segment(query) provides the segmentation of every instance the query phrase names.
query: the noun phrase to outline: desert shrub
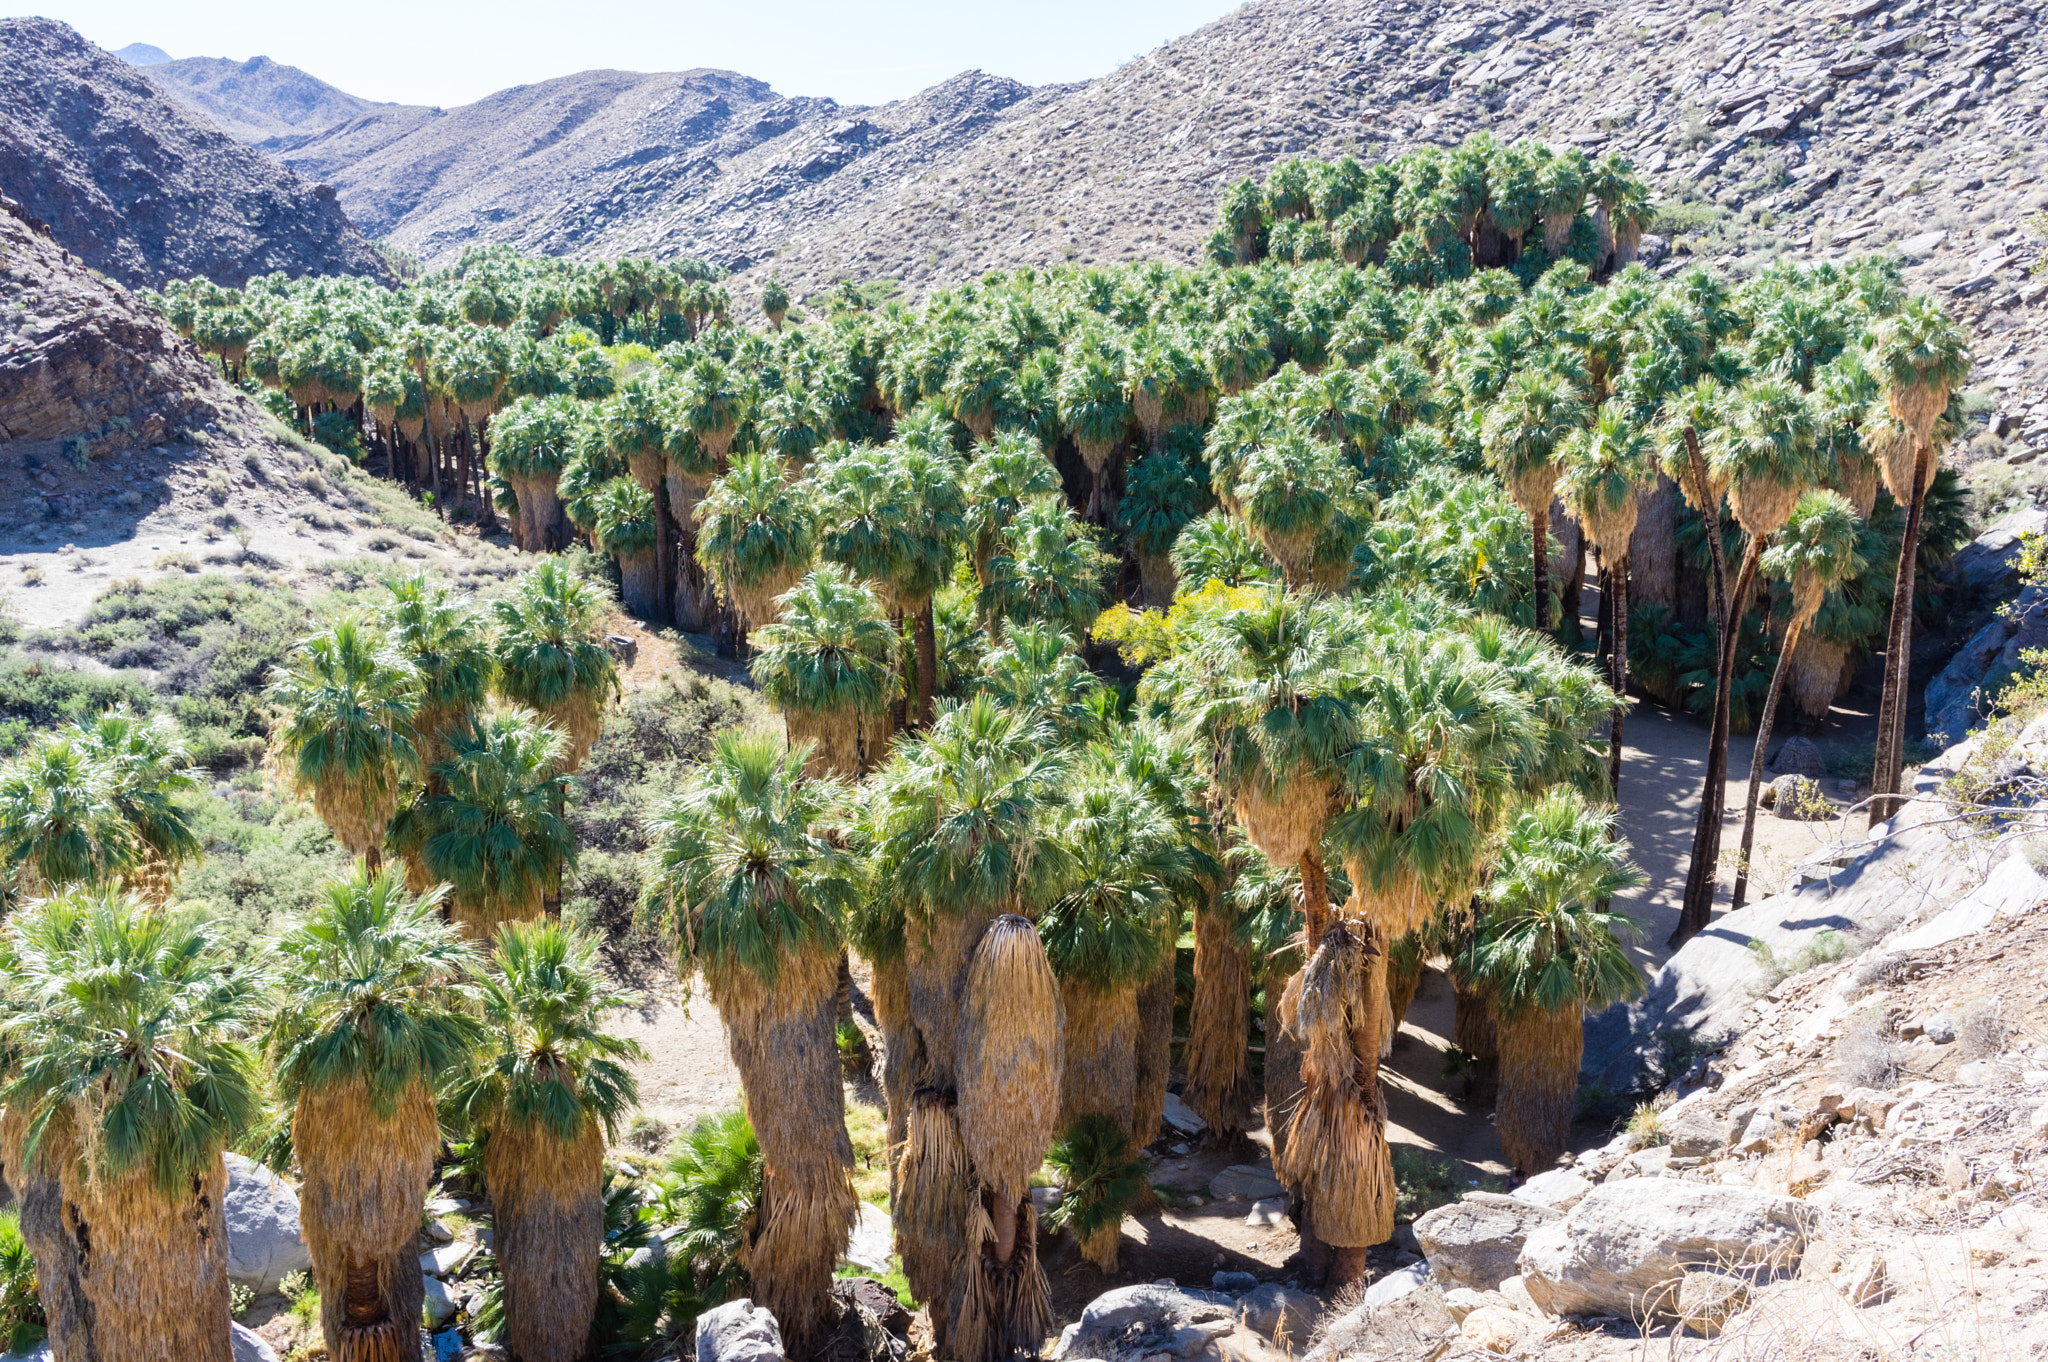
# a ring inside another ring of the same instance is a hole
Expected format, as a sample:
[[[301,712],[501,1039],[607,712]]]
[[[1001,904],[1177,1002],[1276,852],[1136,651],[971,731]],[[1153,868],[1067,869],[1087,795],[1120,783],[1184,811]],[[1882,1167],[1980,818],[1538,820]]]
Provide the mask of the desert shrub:
[[[643,1111],[634,1116],[628,1126],[625,1139],[627,1144],[646,1153],[659,1153],[669,1143],[670,1133],[667,1124],[650,1113]]]
[[[1460,1194],[1455,1164],[1451,1161],[1433,1157],[1429,1152],[1410,1145],[1396,1145],[1392,1151],[1392,1162],[1397,1190],[1396,1219],[1403,1221],[1411,1220],[1436,1207],[1458,1201]]]
[[[1769,944],[1761,940],[1751,940],[1746,947],[1760,968],[1760,976],[1752,985],[1752,991],[1766,994],[1787,979],[1817,967],[1843,959],[1852,947],[1849,939],[1833,929],[1824,929],[1812,940],[1786,956],[1780,957]]]
[[[0,1335],[10,1353],[26,1353],[45,1337],[47,1323],[40,1298],[33,1257],[21,1233],[18,1209],[11,1208],[0,1213]]]
[[[138,676],[105,674],[19,657],[0,662],[0,755],[8,755],[21,748],[36,731],[53,728],[66,721],[90,716],[112,705],[126,703],[139,710],[150,710],[154,700],[148,687]]]
[[[1085,1243],[1099,1232],[1120,1224],[1131,1202],[1145,1186],[1146,1164],[1142,1157],[1130,1157],[1128,1136],[1121,1124],[1109,1117],[1095,1113],[1083,1116],[1063,1131],[1046,1155],[1045,1162],[1059,1172],[1065,1196],[1044,1218],[1047,1228],[1068,1230],[1078,1242]]]
[[[1624,1130],[1637,1138],[1641,1147],[1653,1147],[1669,1143],[1668,1137],[1662,1129],[1660,1113],[1653,1104],[1645,1102],[1636,1106],[1624,1126]]]
[[[1901,1073],[1900,1053],[1883,1011],[1877,1008],[1866,1008],[1852,1015],[1846,1022],[1833,1054],[1834,1070],[1840,1079],[1851,1086],[1887,1090],[1896,1084]]]
[[[347,872],[348,858],[308,803],[275,801],[259,794],[236,791],[224,797],[210,792],[197,799],[193,817],[209,854],[184,874],[176,893],[178,900],[201,909],[230,949],[255,942],[313,905],[323,885]]]
[[[2004,1052],[2011,1031],[2000,1005],[1996,1000],[1970,1004],[1961,1010],[1957,1027],[1957,1048],[1960,1059],[1964,1062],[1994,1058]]]

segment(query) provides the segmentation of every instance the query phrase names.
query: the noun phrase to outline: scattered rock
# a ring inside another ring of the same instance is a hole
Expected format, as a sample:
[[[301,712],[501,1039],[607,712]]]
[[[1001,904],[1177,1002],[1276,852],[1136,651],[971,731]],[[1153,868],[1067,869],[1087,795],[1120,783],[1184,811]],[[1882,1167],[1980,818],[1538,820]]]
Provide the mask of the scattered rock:
[[[1771,768],[1780,776],[1787,775],[1803,776],[1818,781],[1826,778],[1829,774],[1823,752],[1817,743],[1807,737],[1795,736],[1786,740],[1779,749]]]
[[[778,1323],[765,1307],[756,1307],[749,1298],[740,1298],[698,1315],[695,1328],[695,1354],[697,1362],[783,1362],[785,1354]]]
[[[1553,1169],[1530,1178],[1509,1194],[1515,1198],[1562,1213],[1578,1203],[1594,1186],[1593,1182],[1571,1169]]]
[[[1716,1337],[1728,1319],[1745,1307],[1749,1298],[1748,1284],[1741,1276],[1704,1270],[1686,1272],[1680,1282],[1677,1294],[1677,1312],[1686,1330],[1704,1337]]]
[[[1145,1284],[1114,1289],[1092,1300],[1078,1321],[1064,1331],[1054,1359],[1104,1359],[1124,1355],[1141,1355],[1147,1351],[1174,1351],[1193,1345],[1184,1358],[1202,1350],[1210,1340],[1228,1335],[1236,1328],[1237,1301],[1220,1293],[1156,1284]],[[1146,1349],[1132,1340],[1153,1339],[1159,1346]]]
[[[1303,1362],[1411,1362],[1442,1356],[1447,1336],[1455,1337],[1459,1324],[1445,1304],[1445,1293],[1434,1284],[1424,1284],[1382,1304],[1362,1303],[1328,1326],[1321,1341],[1303,1357]]]
[[[1520,1254],[1521,1280],[1538,1306],[1550,1314],[1668,1314],[1675,1303],[1673,1287],[1687,1271],[1709,1262],[1760,1280],[1796,1270],[1815,1212],[1801,1201],[1740,1186],[1703,1184],[1668,1178],[1640,1178],[1599,1186],[1561,1219],[1535,1228]]]
[[[1497,1306],[1483,1306],[1470,1312],[1460,1326],[1460,1333],[1467,1342],[1487,1352],[1501,1354],[1512,1352],[1522,1339],[1527,1327],[1522,1317],[1510,1310]]]
[[[1603,1181],[1614,1182],[1635,1177],[1660,1177],[1665,1175],[1674,1156],[1671,1148],[1667,1145],[1658,1145],[1632,1152],[1611,1170]]]
[[[1283,1195],[1258,1199],[1253,1203],[1250,1213],[1246,1216],[1245,1224],[1256,1227],[1278,1226],[1287,1221],[1287,1198]]]
[[[1246,1326],[1291,1352],[1299,1352],[1305,1347],[1323,1308],[1323,1301],[1317,1296],[1276,1283],[1267,1283],[1248,1291],[1238,1302],[1238,1317]]]
[[[1429,1273],[1441,1287],[1465,1286],[1488,1291],[1517,1272],[1517,1261],[1532,1230],[1563,1219],[1559,1210],[1516,1197],[1489,1193],[1469,1193],[1459,1202],[1436,1208],[1415,1220],[1415,1233],[1429,1262]]]
[[[457,1274],[476,1248],[474,1243],[452,1242],[440,1246],[420,1256],[419,1263],[422,1273],[431,1277],[446,1278]]]
[[[429,1242],[439,1245],[447,1244],[453,1241],[454,1235],[444,1222],[437,1218],[428,1222],[422,1229],[421,1233]]]
[[[1453,1317],[1461,1323],[1473,1310],[1486,1306],[1502,1306],[1507,1304],[1506,1298],[1498,1292],[1481,1292],[1468,1287],[1456,1287],[1444,1292],[1445,1305]]]
[[[1924,1035],[1936,1045],[1948,1045],[1956,1040],[1956,1024],[1952,1014],[1942,1011],[1926,1019],[1924,1023]]]
[[[1659,1126],[1674,1157],[1712,1157],[1720,1154],[1727,1144],[1727,1134],[1724,1121],[1701,1106],[1693,1105],[1675,1115],[1668,1115]]]
[[[444,1282],[432,1276],[425,1276],[423,1281],[424,1297],[424,1312],[430,1327],[439,1327],[457,1314],[458,1303]]]
[[[893,1249],[893,1229],[890,1215],[879,1207],[864,1202],[860,1206],[857,1219],[843,1260],[874,1273],[887,1273]]]
[[[1362,1299],[1366,1307],[1376,1309],[1386,1306],[1421,1288],[1431,1279],[1431,1267],[1427,1262],[1408,1265],[1391,1272],[1370,1286]]]
[[[1240,1199],[1259,1200],[1284,1195],[1285,1189],[1269,1169],[1251,1165],[1234,1165],[1215,1175],[1207,1186],[1210,1196],[1218,1200]]]
[[[268,1168],[240,1155],[228,1152],[224,1157],[229,1177],[223,1204],[228,1240],[230,1279],[262,1295],[275,1292],[281,1279],[290,1272],[311,1269],[311,1257],[301,1238],[299,1198],[291,1186]]]
[[[1819,821],[1832,817],[1834,805],[1824,797],[1818,782],[1810,777],[1798,775],[1781,775],[1771,783],[1772,799],[1770,806],[1774,817],[1789,821]]]
[[[908,1316],[886,1287],[870,1278],[836,1278],[831,1289],[840,1306],[839,1319],[813,1355],[813,1362],[902,1362],[908,1353],[907,1330]],[[893,1331],[884,1323],[884,1311],[889,1318],[903,1318],[903,1328]]]
[[[1164,1118],[1167,1124],[1184,1136],[1195,1136],[1207,1129],[1206,1121],[1185,1104],[1180,1095],[1169,1092],[1165,1098]]]

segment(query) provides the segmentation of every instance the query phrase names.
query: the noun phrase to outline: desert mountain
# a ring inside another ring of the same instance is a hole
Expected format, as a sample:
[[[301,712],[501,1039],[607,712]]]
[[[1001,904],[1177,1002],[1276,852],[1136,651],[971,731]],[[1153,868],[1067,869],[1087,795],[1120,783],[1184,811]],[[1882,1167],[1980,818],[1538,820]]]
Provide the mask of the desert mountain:
[[[229,285],[266,272],[388,275],[388,267],[324,185],[316,185],[248,148],[161,93],[140,70],[91,44],[63,23],[39,18],[0,19],[0,191],[23,204],[29,216],[50,223],[55,240],[93,268],[130,286],[159,285],[170,278],[202,275]]]
[[[132,43],[122,48],[115,50],[114,55],[133,66],[149,66],[162,64],[172,60],[168,53],[152,44],[142,43]]]
[[[272,139],[305,136],[375,112],[401,110],[403,106],[383,104],[350,95],[298,69],[259,55],[246,61],[197,57],[150,63],[149,78],[174,99],[199,112],[240,141],[261,146]]]

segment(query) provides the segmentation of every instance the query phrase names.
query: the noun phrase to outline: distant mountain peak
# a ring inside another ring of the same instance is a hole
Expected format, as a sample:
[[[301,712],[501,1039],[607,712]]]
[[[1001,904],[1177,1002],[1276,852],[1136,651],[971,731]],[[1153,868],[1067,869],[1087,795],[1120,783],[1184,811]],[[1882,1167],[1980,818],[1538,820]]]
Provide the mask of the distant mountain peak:
[[[140,67],[158,65],[173,60],[169,54],[162,49],[150,44],[137,42],[130,44],[113,52],[115,56],[131,65]]]

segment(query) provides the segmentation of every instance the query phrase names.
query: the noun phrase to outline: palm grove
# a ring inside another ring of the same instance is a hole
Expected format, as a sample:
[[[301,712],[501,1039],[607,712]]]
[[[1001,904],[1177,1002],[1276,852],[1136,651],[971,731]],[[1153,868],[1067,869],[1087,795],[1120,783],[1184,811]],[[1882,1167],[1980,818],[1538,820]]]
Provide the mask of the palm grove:
[[[724,1017],[762,1170],[734,1273],[707,1251],[688,1300],[746,1289],[803,1349],[830,1327],[829,1281],[856,1215],[834,1030],[842,953],[864,957],[883,1034],[896,1249],[945,1354],[978,1362],[1036,1348],[1051,1325],[1029,1178],[1049,1161],[1067,1185],[1058,1221],[1107,1269],[1172,1077],[1223,1139],[1266,1121],[1312,1273],[1347,1283],[1393,1229],[1395,1192],[1377,1069],[1428,957],[1449,962],[1461,1044],[1501,1069],[1496,1125],[1511,1162],[1533,1173],[1566,1147],[1586,1014],[1642,987],[1609,900],[1640,881],[1612,818],[1630,667],[1665,668],[1669,618],[1633,600],[1685,538],[1712,599],[1689,690],[1711,722],[1710,767],[1681,936],[1703,927],[1712,906],[1729,727],[1771,715],[1746,682],[1761,647],[1773,705],[1810,640],[1902,657],[1943,446],[1958,430],[1966,338],[1882,261],[1770,271],[1736,287],[1699,268],[1661,281],[1632,260],[1649,210],[1627,164],[1478,139],[1378,166],[1291,162],[1227,192],[1208,267],[1020,270],[877,311],[849,288],[804,322],[772,287],[765,332],[739,327],[706,271],[625,261],[599,268],[485,252],[400,292],[335,280],[173,288],[164,305],[178,326],[320,438],[381,459],[450,514],[505,515],[524,549],[588,545],[638,615],[734,633],[788,741],[734,731],[648,824],[645,904]],[[179,866],[176,735],[120,715],[134,736],[55,735],[10,770],[1,792],[15,912],[7,1156],[88,1221],[114,1189],[147,1201],[166,1246],[220,1155],[271,1104],[287,1111],[334,1353],[375,1358],[418,1300],[406,1257],[440,1122],[486,1131],[515,1357],[575,1357],[596,1310],[602,1139],[633,1100],[585,940],[551,922],[577,851],[561,814],[615,687],[589,585],[551,560],[482,614],[420,579],[394,579],[384,607],[306,640],[275,685],[274,760],[365,868],[282,943],[290,979],[272,982],[208,959],[204,929],[161,909]],[[41,1266],[55,1332],[116,1326],[107,1283]],[[1904,676],[1891,665],[1873,788],[1897,792]],[[89,1008],[144,1008],[169,1042],[110,1047]],[[196,1299],[220,1276],[218,1239],[177,1244]],[[1589,553],[1605,588],[1595,640],[1580,637],[1576,584]],[[105,952],[130,952],[132,992],[98,997]],[[1176,999],[1175,949],[1193,938],[1193,993]]]

